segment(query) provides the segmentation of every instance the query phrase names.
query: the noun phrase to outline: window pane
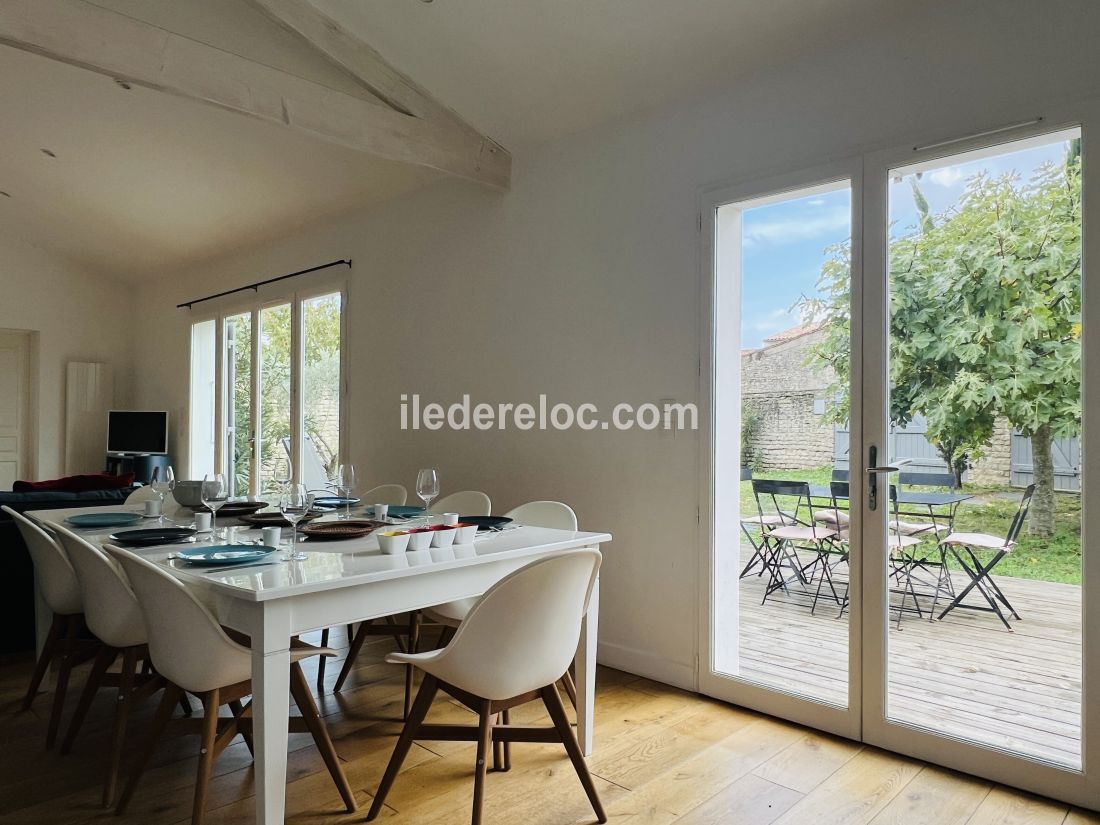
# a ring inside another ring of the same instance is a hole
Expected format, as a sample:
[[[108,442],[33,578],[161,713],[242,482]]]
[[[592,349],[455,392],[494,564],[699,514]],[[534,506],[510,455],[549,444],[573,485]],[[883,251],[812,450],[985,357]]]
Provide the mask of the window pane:
[[[268,496],[278,491],[276,462],[288,455],[287,447],[290,435],[291,385],[291,307],[288,303],[260,310],[260,393],[259,478],[258,491]]]
[[[226,469],[231,495],[248,495],[251,475],[251,418],[252,374],[251,357],[252,343],[251,314],[246,313],[225,318],[225,385],[227,389],[225,423]]]
[[[341,354],[341,294],[335,293],[305,300],[302,306],[304,369],[302,379],[305,437],[303,448],[302,481],[311,489],[320,489],[339,461],[340,450]]]

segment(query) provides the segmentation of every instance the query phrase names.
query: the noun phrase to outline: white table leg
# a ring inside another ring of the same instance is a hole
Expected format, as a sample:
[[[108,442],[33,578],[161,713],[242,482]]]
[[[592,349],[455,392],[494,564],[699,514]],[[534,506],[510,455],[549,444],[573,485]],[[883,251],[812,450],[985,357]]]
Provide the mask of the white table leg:
[[[252,664],[255,765],[256,785],[256,822],[260,825],[280,825],[284,822],[288,739],[290,640],[288,616],[283,605],[269,602],[263,605],[260,626],[252,636],[253,653]]]
[[[575,680],[577,692],[577,733],[580,746],[586,756],[590,755],[593,749],[596,660],[599,610],[599,581],[598,577],[592,592],[588,611],[582,623],[579,646],[575,662]]]

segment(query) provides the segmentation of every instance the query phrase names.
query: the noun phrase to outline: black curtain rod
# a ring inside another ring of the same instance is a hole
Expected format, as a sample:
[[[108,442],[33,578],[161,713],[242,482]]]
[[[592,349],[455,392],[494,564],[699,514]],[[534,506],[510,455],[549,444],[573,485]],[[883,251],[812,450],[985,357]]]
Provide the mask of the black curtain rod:
[[[259,287],[284,280],[340,265],[344,265],[350,268],[352,264],[351,259],[341,259],[292,273],[263,280],[244,286],[179,304],[177,308],[191,308],[195,304],[215,299],[251,289],[258,292]]]

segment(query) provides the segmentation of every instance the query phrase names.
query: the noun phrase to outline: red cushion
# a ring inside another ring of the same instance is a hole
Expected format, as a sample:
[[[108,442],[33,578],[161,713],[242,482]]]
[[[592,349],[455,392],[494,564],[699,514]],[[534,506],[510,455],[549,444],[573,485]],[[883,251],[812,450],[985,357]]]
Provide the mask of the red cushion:
[[[44,481],[16,481],[13,485],[13,492],[53,491],[68,492],[79,492],[128,488],[133,485],[134,474],[113,475],[105,473],[79,475]]]

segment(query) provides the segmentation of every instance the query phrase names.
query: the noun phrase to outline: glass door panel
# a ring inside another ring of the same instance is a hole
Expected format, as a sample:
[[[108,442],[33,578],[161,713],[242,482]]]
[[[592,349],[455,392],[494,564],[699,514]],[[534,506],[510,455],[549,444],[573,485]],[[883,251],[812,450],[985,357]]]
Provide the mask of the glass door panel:
[[[280,460],[288,457],[291,429],[292,308],[289,303],[264,308],[259,312],[258,381],[259,392],[257,417],[258,443],[256,493],[268,496],[278,495],[277,466]]]
[[[851,275],[852,192],[849,179],[720,205],[716,213],[715,384],[715,579],[713,599],[713,668],[717,675],[769,691],[842,709],[850,705],[849,629],[848,434],[850,369],[849,338]]]
[[[224,385],[226,389],[225,400],[225,468],[231,496],[241,496],[250,494],[254,470],[252,410],[253,388],[252,313],[245,313],[224,318]]]
[[[889,350],[889,463],[901,472],[879,480],[880,501],[887,508],[886,563],[889,609],[886,656],[886,717],[890,721],[1057,766],[1082,767],[1081,364],[1081,140],[1076,129],[891,170],[888,194]]]
[[[340,461],[341,363],[342,294],[335,293],[302,300],[303,352],[302,393],[304,431],[302,481],[313,489],[323,486]],[[324,472],[326,478],[318,479],[307,478],[311,466],[315,475]]]

